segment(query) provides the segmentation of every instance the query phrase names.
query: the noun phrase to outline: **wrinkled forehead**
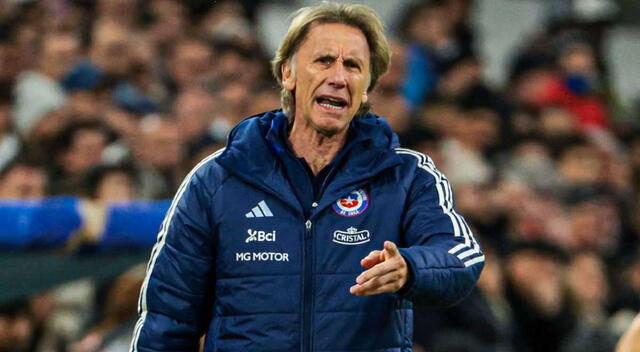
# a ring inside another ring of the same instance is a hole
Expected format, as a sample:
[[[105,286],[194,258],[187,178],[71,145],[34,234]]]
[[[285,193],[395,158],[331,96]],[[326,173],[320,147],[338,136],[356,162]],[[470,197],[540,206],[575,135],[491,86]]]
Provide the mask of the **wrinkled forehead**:
[[[311,24],[301,41],[294,55],[302,50],[316,54],[320,53],[325,54],[335,54],[339,53],[345,55],[357,57],[363,60],[369,59],[371,54],[369,44],[365,34],[361,29],[356,26],[337,22],[316,22]]]

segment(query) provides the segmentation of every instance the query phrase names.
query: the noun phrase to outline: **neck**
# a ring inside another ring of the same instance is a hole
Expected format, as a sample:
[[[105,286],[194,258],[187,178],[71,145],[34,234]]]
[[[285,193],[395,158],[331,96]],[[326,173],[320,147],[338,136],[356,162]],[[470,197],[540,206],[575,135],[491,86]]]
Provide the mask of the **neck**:
[[[327,165],[332,161],[340,150],[344,145],[346,141],[348,129],[332,135],[327,135],[323,134],[308,124],[308,122],[302,119],[294,119],[294,123],[289,136],[289,141],[296,156],[304,158],[307,163],[310,167],[315,176]]]

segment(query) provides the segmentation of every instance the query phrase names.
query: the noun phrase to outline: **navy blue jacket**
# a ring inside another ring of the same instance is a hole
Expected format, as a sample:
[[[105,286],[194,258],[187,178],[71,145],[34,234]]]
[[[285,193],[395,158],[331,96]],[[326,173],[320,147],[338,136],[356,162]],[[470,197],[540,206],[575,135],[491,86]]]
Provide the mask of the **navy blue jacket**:
[[[412,301],[435,305],[449,305],[458,302],[472,289],[482,269],[484,258],[465,221],[454,209],[451,189],[445,176],[438,171],[429,157],[414,151],[397,147],[397,139],[383,119],[369,114],[353,122],[351,127],[364,136],[350,150],[323,189],[308,218],[293,191],[268,136],[286,118],[280,111],[247,118],[231,131],[226,148],[211,155],[194,168],[180,187],[163,223],[151,256],[139,303],[140,318],[134,332],[132,351],[197,351],[199,337],[206,333],[205,351],[412,351]],[[348,292],[363,269],[359,263],[370,251],[382,249],[385,240],[395,241],[410,268],[411,279],[400,293],[358,297]]]

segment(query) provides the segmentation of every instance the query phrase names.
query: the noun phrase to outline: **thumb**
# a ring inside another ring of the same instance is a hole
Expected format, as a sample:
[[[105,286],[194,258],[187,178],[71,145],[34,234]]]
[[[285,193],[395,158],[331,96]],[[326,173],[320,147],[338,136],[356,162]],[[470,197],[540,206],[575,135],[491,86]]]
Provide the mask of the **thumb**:
[[[385,241],[384,243],[384,247],[385,257],[388,258],[392,258],[400,255],[399,251],[395,243],[390,241]]]

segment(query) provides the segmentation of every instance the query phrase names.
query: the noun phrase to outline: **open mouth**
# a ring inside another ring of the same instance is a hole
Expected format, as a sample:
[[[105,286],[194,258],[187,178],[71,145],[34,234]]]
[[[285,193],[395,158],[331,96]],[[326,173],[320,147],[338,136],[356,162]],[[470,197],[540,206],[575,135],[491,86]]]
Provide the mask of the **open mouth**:
[[[341,98],[335,97],[323,96],[319,96],[321,97],[316,98],[316,102],[321,106],[325,108],[330,110],[339,111],[345,108],[348,104],[346,100]]]

